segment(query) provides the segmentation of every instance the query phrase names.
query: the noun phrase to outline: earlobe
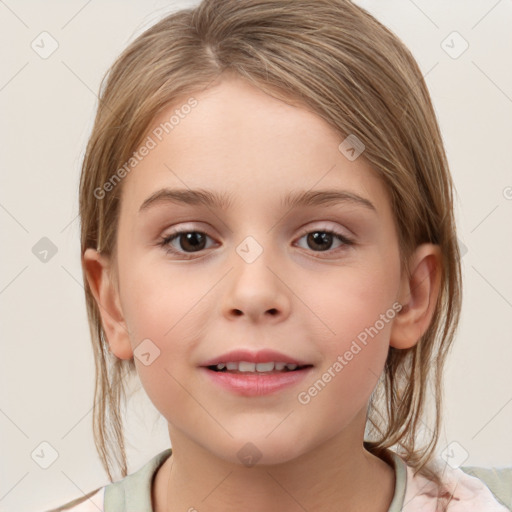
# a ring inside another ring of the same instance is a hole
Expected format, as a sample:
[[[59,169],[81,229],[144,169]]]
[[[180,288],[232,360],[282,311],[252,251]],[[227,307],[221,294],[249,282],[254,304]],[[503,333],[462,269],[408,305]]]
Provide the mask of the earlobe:
[[[390,346],[400,349],[410,348],[416,344],[429,327],[434,314],[439,293],[441,281],[442,261],[439,245],[429,244],[421,244],[415,251],[410,260],[410,276],[403,275],[398,300],[403,307],[394,320],[390,337]]]
[[[88,283],[97,305],[101,316],[102,324],[111,352],[121,359],[131,359],[133,355],[128,331],[121,306],[117,287],[113,279],[109,258],[92,248],[88,248],[84,253],[82,263],[87,279]]]

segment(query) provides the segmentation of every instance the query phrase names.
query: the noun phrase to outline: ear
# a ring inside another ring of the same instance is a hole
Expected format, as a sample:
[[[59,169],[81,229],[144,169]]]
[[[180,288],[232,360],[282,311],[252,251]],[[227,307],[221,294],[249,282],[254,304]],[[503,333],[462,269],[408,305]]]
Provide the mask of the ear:
[[[88,248],[84,253],[82,262],[86,275],[89,286],[96,302],[101,316],[102,324],[111,352],[121,359],[131,359],[133,354],[128,331],[124,318],[120,302],[118,289],[112,275],[110,262],[107,256],[101,254],[94,249]]]
[[[398,349],[406,349],[415,345],[428,328],[433,317],[440,288],[442,264],[441,251],[438,245],[430,244],[423,244],[417,247],[410,260],[410,270],[411,276],[403,275],[398,300],[403,307],[394,319],[391,331],[390,345]]]

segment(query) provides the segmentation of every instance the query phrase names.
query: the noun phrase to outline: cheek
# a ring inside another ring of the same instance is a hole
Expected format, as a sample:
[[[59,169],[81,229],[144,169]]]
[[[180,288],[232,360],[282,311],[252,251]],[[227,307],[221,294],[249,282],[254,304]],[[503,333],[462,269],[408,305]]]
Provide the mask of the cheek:
[[[398,288],[399,268],[395,265],[387,265],[383,257],[380,261],[374,261],[363,267],[344,268],[329,276],[329,280],[323,281],[324,286],[317,286],[309,292],[308,303],[313,305],[312,310],[328,329],[323,330],[320,350],[323,354],[322,370],[330,372],[324,379],[329,382],[333,381],[333,388],[339,387],[340,398],[358,395],[367,395],[376,384],[387,356],[392,322],[396,315],[396,293]]]
[[[366,408],[371,394],[376,387],[388,354],[391,325],[396,313],[392,306],[393,298],[389,286],[384,290],[386,283],[382,281],[346,278],[331,284],[332,295],[330,300],[325,299],[324,303],[317,302],[319,314],[332,331],[318,339],[318,347],[323,355],[321,366],[310,381],[304,383],[297,396],[298,407],[310,422],[323,424],[327,430],[325,436],[334,435],[349,424],[355,416]]]
[[[125,273],[123,293],[123,312],[133,334],[132,342],[137,343],[144,338],[152,338],[163,341],[173,337],[184,328],[194,315],[197,307],[201,308],[201,303],[207,300],[208,291],[211,287],[210,278],[198,276],[197,272],[188,271],[184,269],[172,268],[164,264],[156,265],[145,265],[134,261],[130,266],[131,271]]]
[[[159,409],[172,407],[172,403],[179,403],[183,388],[178,384],[186,382],[187,375],[193,365],[190,355],[199,341],[204,337],[204,313],[213,309],[212,294],[208,293],[211,288],[211,275],[198,275],[197,271],[191,271],[171,269],[166,265],[144,264],[126,260],[123,268],[132,270],[121,275],[122,289],[122,306],[129,332],[138,374],[145,389],[151,399]],[[138,356],[142,353],[151,353],[149,358],[152,362],[148,365],[144,364],[144,358]]]
[[[328,329],[333,348],[341,341],[345,342],[355,337],[366,328],[374,325],[388,311],[388,316],[393,315],[393,307],[399,290],[399,268],[397,264],[388,264],[386,258],[380,257],[366,262],[359,266],[353,265],[340,268],[320,279],[315,279],[315,286],[308,285],[304,287],[302,292],[313,313],[320,318]],[[388,332],[390,327],[389,322],[383,326],[379,321],[379,331]]]

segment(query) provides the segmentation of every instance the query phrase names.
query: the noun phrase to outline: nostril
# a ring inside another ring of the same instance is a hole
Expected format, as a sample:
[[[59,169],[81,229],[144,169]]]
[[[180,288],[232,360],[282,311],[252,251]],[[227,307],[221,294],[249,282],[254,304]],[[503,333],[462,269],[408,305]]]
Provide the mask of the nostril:
[[[277,315],[278,314],[278,310],[276,308],[272,308],[268,310],[267,309],[267,313],[273,316]],[[233,314],[237,316],[241,316],[244,314],[241,310],[237,309],[233,309]]]

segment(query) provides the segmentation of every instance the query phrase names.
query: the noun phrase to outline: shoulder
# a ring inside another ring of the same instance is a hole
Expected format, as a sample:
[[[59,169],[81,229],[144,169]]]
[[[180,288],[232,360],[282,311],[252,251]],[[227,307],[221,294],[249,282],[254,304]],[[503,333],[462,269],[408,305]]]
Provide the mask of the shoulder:
[[[104,511],[104,501],[105,487],[101,487],[79,498],[73,500],[56,508],[46,511],[49,512],[88,512],[93,512]]]
[[[496,468],[462,467],[455,469],[443,462],[439,461],[434,467],[441,477],[444,485],[444,492],[442,496],[448,504],[447,509],[450,512],[512,512],[512,468]],[[430,510],[430,508],[421,508],[437,502],[439,498],[436,488],[433,483],[424,476],[419,474],[414,475],[412,468],[407,465],[407,487],[404,511],[411,512],[418,510]]]
[[[170,448],[159,453],[152,458],[137,471],[128,475],[119,481],[109,484],[105,489],[104,504],[106,512],[121,512],[128,509],[140,512],[152,512],[152,484],[154,476],[159,468],[172,453],[172,449]]]
[[[460,469],[467,475],[472,478],[471,482],[479,481],[489,489],[495,498],[509,510],[512,510],[512,467],[493,467],[489,468],[472,466],[462,466]]]
[[[125,512],[128,508],[140,512],[152,512],[151,493],[152,481],[156,471],[172,453],[172,449],[169,448],[157,454],[138,470],[117,481],[95,490],[88,494],[47,512]]]

